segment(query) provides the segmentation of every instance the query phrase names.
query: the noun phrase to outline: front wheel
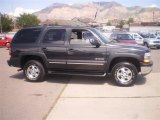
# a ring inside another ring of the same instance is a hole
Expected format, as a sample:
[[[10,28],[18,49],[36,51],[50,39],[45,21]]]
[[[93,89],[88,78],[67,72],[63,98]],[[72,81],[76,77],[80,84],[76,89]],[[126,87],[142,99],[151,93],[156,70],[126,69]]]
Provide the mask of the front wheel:
[[[147,44],[145,41],[144,46],[148,48],[149,48],[148,42]]]
[[[43,65],[38,61],[34,60],[31,60],[27,62],[24,67],[24,73],[26,77],[26,80],[31,82],[35,82],[42,81],[44,80],[45,72]]]
[[[125,87],[133,85],[135,83],[135,79],[137,76],[137,69],[133,64],[126,62],[120,62],[122,63],[118,63],[113,67],[112,74],[114,80],[117,85]]]

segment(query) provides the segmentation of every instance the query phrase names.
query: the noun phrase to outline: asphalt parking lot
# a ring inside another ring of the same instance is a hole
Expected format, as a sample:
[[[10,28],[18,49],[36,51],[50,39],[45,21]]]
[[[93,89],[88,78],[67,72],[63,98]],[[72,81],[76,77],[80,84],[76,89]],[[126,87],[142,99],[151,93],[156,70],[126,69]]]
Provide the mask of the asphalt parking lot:
[[[17,72],[17,68],[7,66],[6,60],[9,58],[8,50],[5,48],[0,48],[0,120],[40,120],[45,119],[49,111],[53,105],[56,101],[60,94],[63,90],[65,86],[68,82],[70,80],[70,76],[51,76],[53,75],[48,76],[46,81],[38,83],[33,83],[25,81],[24,77],[23,72]]]
[[[127,87],[125,88],[114,86],[110,80],[105,78],[92,77],[64,76],[51,75],[47,76],[47,80],[43,82],[37,83],[31,83],[25,81],[24,76],[22,72],[17,72],[17,68],[9,67],[5,61],[9,58],[8,51],[4,48],[0,48],[0,120],[41,120],[45,119],[50,120],[87,120],[95,120],[99,119],[103,120],[110,119],[119,120],[120,118],[124,120],[135,119],[144,120],[148,119],[153,120],[158,120],[160,116],[160,85],[159,87],[160,79],[160,50],[152,49],[151,55],[154,62],[153,70],[151,74],[145,77],[139,76],[135,85],[131,87]]]

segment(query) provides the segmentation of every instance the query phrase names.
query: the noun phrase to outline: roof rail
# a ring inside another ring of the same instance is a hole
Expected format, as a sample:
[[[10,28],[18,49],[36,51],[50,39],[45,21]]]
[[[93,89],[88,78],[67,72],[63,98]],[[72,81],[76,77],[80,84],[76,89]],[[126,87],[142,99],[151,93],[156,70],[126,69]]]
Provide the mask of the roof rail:
[[[48,26],[61,27],[92,27],[88,25],[89,26],[85,26],[73,25],[61,25],[49,24],[43,24],[43,26]]]

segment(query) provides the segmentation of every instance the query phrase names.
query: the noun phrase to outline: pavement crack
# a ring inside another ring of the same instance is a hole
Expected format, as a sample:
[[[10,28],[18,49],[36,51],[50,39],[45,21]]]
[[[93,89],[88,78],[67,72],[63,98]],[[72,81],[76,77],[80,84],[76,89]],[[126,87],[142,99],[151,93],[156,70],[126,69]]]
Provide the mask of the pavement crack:
[[[115,98],[119,99],[122,98],[126,99],[124,98],[160,98],[160,96],[132,96],[130,97],[60,97],[63,98],[67,98],[65,99],[70,98],[76,98],[74,99],[79,98],[86,98],[91,99],[89,98],[93,99],[91,98],[100,99],[104,99]]]

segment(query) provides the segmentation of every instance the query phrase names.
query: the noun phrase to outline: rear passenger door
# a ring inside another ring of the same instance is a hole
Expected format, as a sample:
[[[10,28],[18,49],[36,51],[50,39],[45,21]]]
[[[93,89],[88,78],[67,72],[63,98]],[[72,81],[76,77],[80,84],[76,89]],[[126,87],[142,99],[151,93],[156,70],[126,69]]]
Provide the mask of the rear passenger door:
[[[66,59],[67,55],[66,50],[66,44],[65,46],[66,40],[66,29],[53,29],[55,28],[46,30],[44,35],[43,36],[42,43],[41,47],[42,45],[42,50],[47,58],[48,66],[50,68],[54,68],[54,70],[64,70],[66,65]]]

